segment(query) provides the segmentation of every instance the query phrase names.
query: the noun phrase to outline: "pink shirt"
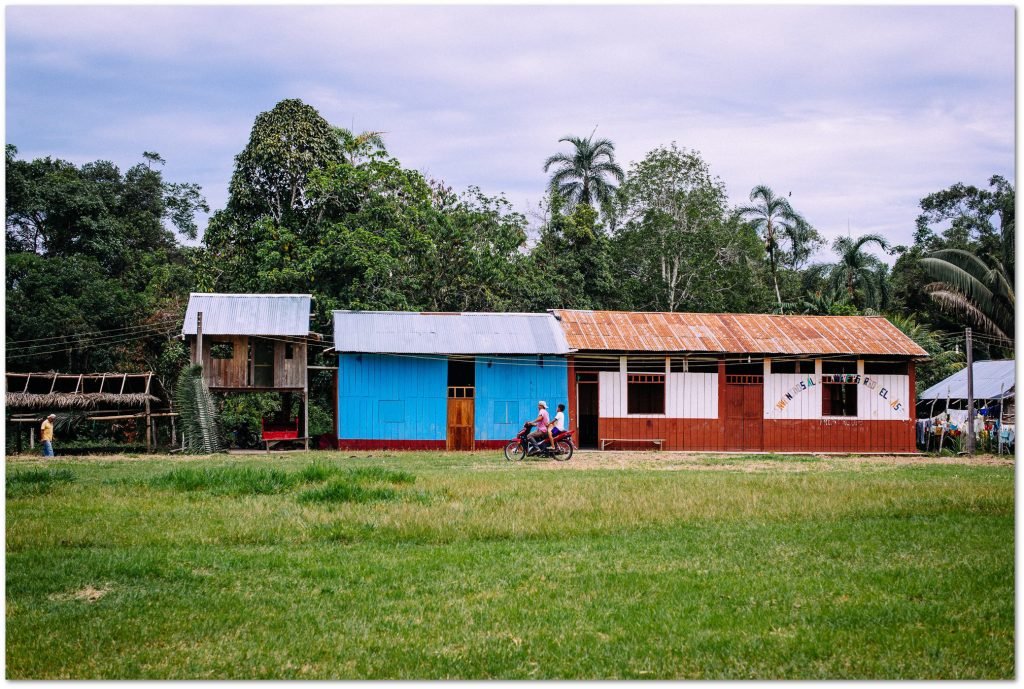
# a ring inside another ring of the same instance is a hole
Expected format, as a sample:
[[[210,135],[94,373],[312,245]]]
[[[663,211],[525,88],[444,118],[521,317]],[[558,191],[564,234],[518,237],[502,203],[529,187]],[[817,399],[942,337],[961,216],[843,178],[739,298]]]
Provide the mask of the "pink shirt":
[[[550,417],[546,409],[541,409],[539,416],[540,420],[537,426],[537,430],[541,432],[546,432]]]

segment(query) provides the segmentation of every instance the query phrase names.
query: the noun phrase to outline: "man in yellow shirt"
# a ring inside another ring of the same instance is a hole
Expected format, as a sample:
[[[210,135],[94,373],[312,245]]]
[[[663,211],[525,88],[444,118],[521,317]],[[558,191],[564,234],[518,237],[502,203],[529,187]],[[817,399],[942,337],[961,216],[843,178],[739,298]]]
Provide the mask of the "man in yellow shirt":
[[[54,457],[52,442],[54,429],[53,422],[56,417],[56,414],[50,414],[42,423],[40,429],[40,437],[43,449],[43,457]]]

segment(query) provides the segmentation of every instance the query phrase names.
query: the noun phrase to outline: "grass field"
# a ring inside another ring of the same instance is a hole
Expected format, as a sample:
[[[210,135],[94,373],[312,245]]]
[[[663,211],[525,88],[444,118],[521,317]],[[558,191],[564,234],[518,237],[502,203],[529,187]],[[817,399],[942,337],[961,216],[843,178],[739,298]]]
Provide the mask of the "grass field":
[[[202,458],[138,457],[8,461],[6,469],[6,657],[8,678],[1005,678],[1014,677],[1014,479],[1012,462],[899,459],[580,454],[569,463],[535,462],[508,465],[496,453],[436,454],[299,453]]]

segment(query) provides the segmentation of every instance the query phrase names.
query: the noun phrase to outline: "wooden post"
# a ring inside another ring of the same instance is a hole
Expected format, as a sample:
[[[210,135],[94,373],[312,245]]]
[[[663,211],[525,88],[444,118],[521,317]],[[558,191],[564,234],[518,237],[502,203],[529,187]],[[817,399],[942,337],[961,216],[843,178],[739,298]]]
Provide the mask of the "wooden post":
[[[30,450],[35,448],[35,428],[34,423],[30,427],[29,442],[29,446]]]
[[[302,401],[303,413],[303,431],[302,436],[305,438],[304,443],[305,450],[309,451],[309,417],[308,402],[309,380],[309,358],[310,350],[308,346],[309,341],[307,337],[306,344],[303,348],[306,361],[303,368],[304,372]]]
[[[203,364],[203,350],[202,327],[203,314],[201,311],[197,313],[197,334],[196,357],[195,363]]]
[[[967,455],[973,455],[975,450],[974,417],[974,398],[973,375],[973,359],[972,330],[968,327],[965,334],[966,338],[967,382],[967,402],[968,406],[967,423],[968,427],[967,442]]]
[[[307,452],[309,449],[309,425],[308,402],[308,372],[307,374],[307,386],[303,391],[302,399],[303,413],[304,420],[303,421],[303,433],[305,448]]]
[[[999,387],[999,427],[995,431],[998,435],[999,442],[996,446],[995,455],[1002,455],[1002,424],[1006,419],[1007,403],[1007,399],[1004,395],[1004,388],[1006,384],[1000,382]]]
[[[718,407],[717,412],[718,428],[719,450],[725,449],[727,442],[727,436],[728,430],[726,426],[727,407],[726,402],[726,366],[724,357],[719,359],[718,364],[718,378],[717,382],[718,392]]]
[[[145,403],[146,425],[146,444],[147,452],[150,452],[152,447],[152,419],[150,415],[151,411],[149,396],[152,374],[149,374],[146,379],[145,393],[147,397]]]
[[[17,453],[20,454],[22,453],[22,423],[16,423],[15,425],[17,437]]]
[[[568,428],[563,430],[573,430],[577,445],[579,441],[578,418],[578,404],[577,385],[575,367],[575,357],[570,354],[567,358],[568,398],[568,415],[569,419]]]
[[[333,415],[332,442],[332,449],[338,449],[338,445],[337,441],[340,436],[340,429],[339,424],[340,418],[339,395],[339,369],[337,365],[338,356],[336,358],[336,364],[332,376],[332,399],[333,403],[332,408]]]

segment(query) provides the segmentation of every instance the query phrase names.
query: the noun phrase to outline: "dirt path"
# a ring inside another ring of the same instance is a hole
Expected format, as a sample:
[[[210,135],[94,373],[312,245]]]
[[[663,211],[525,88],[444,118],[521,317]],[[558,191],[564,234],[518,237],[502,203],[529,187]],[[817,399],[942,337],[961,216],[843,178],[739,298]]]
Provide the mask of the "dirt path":
[[[941,457],[922,455],[854,455],[716,454],[660,452],[593,451],[576,453],[570,462],[529,462],[536,466],[553,470],[616,469],[685,470],[715,470],[753,472],[766,471],[813,471],[918,465],[1014,466],[1013,456],[980,455],[973,457]]]

